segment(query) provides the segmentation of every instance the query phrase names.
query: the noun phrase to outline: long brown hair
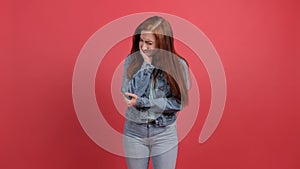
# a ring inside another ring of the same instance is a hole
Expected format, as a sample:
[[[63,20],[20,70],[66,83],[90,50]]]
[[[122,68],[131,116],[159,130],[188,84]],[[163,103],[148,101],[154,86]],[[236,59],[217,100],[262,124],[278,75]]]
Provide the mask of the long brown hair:
[[[147,19],[139,25],[136,29],[132,39],[132,45],[131,54],[133,58],[127,70],[127,76],[130,80],[134,74],[140,69],[142,64],[144,60],[139,51],[139,44],[141,31],[149,31],[153,33],[155,37],[156,41],[156,47],[160,50],[152,57],[152,63],[156,68],[153,73],[154,78],[153,79],[155,85],[156,80],[159,70],[163,70],[163,74],[164,74],[171,88],[172,96],[180,100],[185,106],[188,102],[188,93],[186,84],[184,76],[184,69],[180,59],[183,59],[187,65],[187,61],[183,57],[179,56],[175,50],[174,45],[173,32],[171,27],[169,23],[163,18],[158,16],[154,16]]]

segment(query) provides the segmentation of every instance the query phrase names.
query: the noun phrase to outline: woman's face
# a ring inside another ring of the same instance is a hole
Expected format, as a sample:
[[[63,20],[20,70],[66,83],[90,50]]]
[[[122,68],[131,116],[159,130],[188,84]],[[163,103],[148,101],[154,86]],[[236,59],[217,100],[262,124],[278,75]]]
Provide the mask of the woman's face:
[[[153,33],[148,31],[141,31],[139,46],[140,50],[142,50],[146,55],[150,57],[151,56],[154,54],[156,46],[156,42],[155,37]]]

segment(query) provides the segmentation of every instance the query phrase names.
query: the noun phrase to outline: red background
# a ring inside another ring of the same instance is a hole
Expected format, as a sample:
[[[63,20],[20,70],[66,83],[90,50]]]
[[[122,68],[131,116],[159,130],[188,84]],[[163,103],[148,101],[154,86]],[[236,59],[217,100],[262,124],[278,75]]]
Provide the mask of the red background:
[[[300,91],[299,50],[299,2],[295,0],[262,1],[258,0],[246,1],[233,0],[225,1],[201,1],[155,0],[151,1],[135,0],[118,1],[112,0],[79,2],[63,0],[45,1],[1,1],[1,9],[1,60],[0,149],[0,168],[7,169],[27,168],[34,169],[41,168],[45,169],[114,168],[126,168],[125,159],[107,152],[95,144],[86,134],[81,127],[75,113],[72,100],[72,74],[77,57],[86,40],[97,30],[114,19],[133,13],[154,11],[168,13],[184,18],[196,25],[208,36],[217,50],[223,63],[227,80],[227,100],[223,117],[216,131],[208,141],[203,144],[198,143],[199,134],[209,108],[210,96],[210,86],[207,74],[199,60],[195,60],[193,55],[184,45],[177,43],[178,51],[189,60],[191,68],[196,73],[201,95],[201,104],[200,113],[192,130],[180,144],[177,165],[178,169],[196,169],[201,168],[218,169],[231,168],[252,169],[300,169]],[[115,66],[130,50],[130,40],[125,40],[118,44],[107,54]],[[100,86],[109,84],[111,75],[101,76],[102,65],[96,80],[96,89],[99,106],[103,109],[110,107],[99,100],[99,92],[104,97],[110,98],[110,93],[102,90]],[[122,130],[122,124],[119,120],[121,116],[105,114],[106,119],[116,128]]]

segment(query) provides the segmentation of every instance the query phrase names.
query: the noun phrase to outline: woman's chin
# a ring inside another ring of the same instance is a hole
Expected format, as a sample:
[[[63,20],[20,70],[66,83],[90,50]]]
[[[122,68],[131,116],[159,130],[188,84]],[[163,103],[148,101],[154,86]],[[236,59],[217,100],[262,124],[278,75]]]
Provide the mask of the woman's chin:
[[[145,53],[148,57],[152,57],[152,53]]]

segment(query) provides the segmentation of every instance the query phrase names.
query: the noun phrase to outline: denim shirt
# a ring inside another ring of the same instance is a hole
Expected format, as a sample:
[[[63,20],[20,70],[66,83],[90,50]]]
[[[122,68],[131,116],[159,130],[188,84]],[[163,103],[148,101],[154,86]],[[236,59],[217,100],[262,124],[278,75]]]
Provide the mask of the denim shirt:
[[[127,107],[126,112],[126,118],[137,123],[146,123],[150,121],[155,121],[156,124],[160,126],[166,126],[172,123],[176,120],[177,114],[182,108],[181,100],[171,97],[171,89],[164,74],[160,70],[156,79],[156,84],[154,89],[152,73],[156,67],[144,61],[140,69],[133,75],[132,79],[128,80],[126,73],[127,73],[127,69],[132,59],[132,55],[127,55],[124,65],[124,69],[122,77],[122,82],[121,91],[124,95],[126,91],[127,92],[136,94],[138,96],[135,107]],[[186,62],[182,59],[180,59],[184,69],[184,77],[187,84],[186,84],[189,89],[188,74],[188,68]]]

